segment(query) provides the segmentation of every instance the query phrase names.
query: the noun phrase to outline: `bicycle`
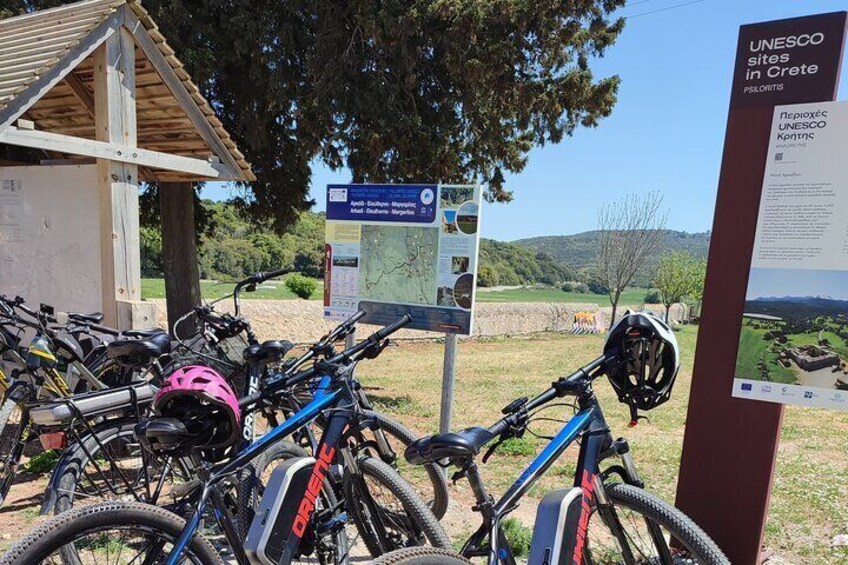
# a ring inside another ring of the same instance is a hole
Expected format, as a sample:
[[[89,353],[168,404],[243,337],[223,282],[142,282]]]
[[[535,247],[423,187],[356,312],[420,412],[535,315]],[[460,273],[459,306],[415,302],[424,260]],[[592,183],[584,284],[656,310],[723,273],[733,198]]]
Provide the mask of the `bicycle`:
[[[475,510],[481,514],[482,523],[457,554],[421,548],[399,551],[376,561],[381,565],[469,564],[469,558],[484,557],[489,565],[513,565],[517,562],[502,528],[503,520],[570,445],[578,441],[580,449],[572,488],[547,493],[540,503],[530,551],[530,563],[642,564],[680,565],[685,564],[726,565],[730,563],[706,533],[680,511],[647,491],[635,468],[627,440],[613,437],[591,383],[603,375],[620,374],[623,369],[628,380],[632,377],[639,383],[624,390],[620,381],[613,382],[620,399],[630,405],[634,423],[638,418],[637,408],[649,409],[667,400],[677,368],[662,387],[645,386],[647,379],[656,381],[662,355],[669,353],[636,333],[644,328],[638,322],[654,325],[659,321],[628,314],[637,319],[613,330],[609,336],[623,335],[625,346],[607,348],[604,354],[571,374],[552,383],[551,387],[532,399],[520,398],[503,408],[504,417],[488,428],[479,427],[423,438],[406,449],[407,460],[414,464],[446,461],[445,465],[458,467],[453,480],[467,479],[475,496]],[[552,402],[567,396],[576,399],[575,413],[498,500],[487,491],[475,460],[483,448],[490,444],[481,461],[486,462],[504,440],[522,435],[542,410],[563,404]],[[602,468],[602,463],[617,457],[621,462]]]
[[[157,507],[133,502],[112,502],[73,509],[42,524],[12,548],[1,562],[5,565],[35,565],[68,551],[85,552],[100,564],[128,548],[140,547],[146,563],[209,565],[223,562],[212,546],[198,531],[207,509],[211,509],[238,565],[247,565],[249,561],[233,519],[221,493],[221,484],[229,477],[238,476],[246,467],[283,439],[306,426],[322,413],[329,419],[313,459],[298,460],[297,486],[285,491],[285,503],[275,507],[284,511],[274,514],[263,512],[254,517],[251,530],[273,528],[275,544],[270,547],[267,536],[247,536],[253,554],[277,554],[276,563],[289,563],[304,551],[318,552],[316,556],[322,563],[348,562],[345,544],[339,541],[348,510],[359,531],[376,539],[384,551],[428,541],[435,546],[448,547],[449,540],[426,505],[387,465],[378,460],[355,457],[347,443],[349,430],[358,428],[363,417],[350,382],[351,367],[360,359],[377,357],[387,346],[387,337],[410,322],[408,315],[329,359],[315,362],[311,368],[263,381],[261,389],[238,402],[243,410],[254,410],[277,401],[277,396],[293,386],[321,377],[322,383],[311,402],[278,426],[228,459],[207,467],[188,443],[196,440],[183,423],[172,419],[152,419],[137,429],[142,439],[176,456],[191,456],[203,487],[194,492],[187,504],[192,513],[186,521]],[[365,483],[363,469],[378,469],[371,479],[394,478],[381,484],[394,498],[394,506],[387,506]],[[341,482],[345,498],[334,503],[334,488],[326,483]],[[262,507],[268,506],[263,495]],[[272,501],[278,491],[271,491]]]

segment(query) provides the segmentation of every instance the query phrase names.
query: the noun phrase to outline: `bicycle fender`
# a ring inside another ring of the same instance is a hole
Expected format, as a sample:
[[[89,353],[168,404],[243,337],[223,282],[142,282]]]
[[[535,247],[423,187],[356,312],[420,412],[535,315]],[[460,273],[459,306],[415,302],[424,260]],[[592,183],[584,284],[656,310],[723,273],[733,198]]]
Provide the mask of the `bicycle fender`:
[[[81,457],[87,457],[82,445],[83,442],[94,436],[100,436],[104,431],[117,430],[129,424],[136,424],[136,419],[122,419],[104,422],[92,428],[92,432],[80,436],[80,440],[68,445],[64,451],[52,472],[47,486],[44,493],[42,505],[39,514],[43,516],[52,512],[59,497],[59,491],[60,483],[69,465]]]
[[[572,565],[583,503],[583,490],[577,486],[572,488],[556,490],[545,495],[538,506],[530,550],[529,563],[543,565]]]

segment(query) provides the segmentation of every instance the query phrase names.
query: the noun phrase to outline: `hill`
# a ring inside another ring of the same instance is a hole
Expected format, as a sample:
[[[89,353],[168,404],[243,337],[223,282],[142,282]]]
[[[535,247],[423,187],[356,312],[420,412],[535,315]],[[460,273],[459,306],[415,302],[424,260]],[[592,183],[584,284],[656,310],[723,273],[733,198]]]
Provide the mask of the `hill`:
[[[599,231],[590,231],[571,235],[537,237],[518,240],[513,243],[548,255],[557,261],[577,270],[594,268],[596,261]],[[682,250],[687,251],[696,257],[705,258],[708,251],[710,236],[710,232],[692,233],[670,230],[666,230],[666,252]],[[637,286],[650,286],[650,276],[659,259],[659,256],[651,258],[633,282]]]
[[[486,239],[482,239],[480,243],[479,278],[478,282],[480,286],[493,286],[502,285],[509,286],[541,283],[546,285],[557,286],[565,281],[574,280],[577,276],[576,270],[556,260],[546,253],[530,249],[516,244]]]

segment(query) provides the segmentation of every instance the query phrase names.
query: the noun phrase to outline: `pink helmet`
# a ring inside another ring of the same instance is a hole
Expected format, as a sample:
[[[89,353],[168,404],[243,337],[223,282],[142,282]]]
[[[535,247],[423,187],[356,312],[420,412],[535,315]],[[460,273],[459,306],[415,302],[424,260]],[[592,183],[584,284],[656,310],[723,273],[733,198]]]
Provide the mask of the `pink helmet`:
[[[228,382],[216,371],[208,367],[196,365],[179,368],[168,377],[154,398],[153,407],[155,413],[161,416],[174,418],[182,422],[190,432],[197,433],[196,447],[206,449],[228,448],[236,443],[241,436],[240,431],[241,416],[237,397]]]

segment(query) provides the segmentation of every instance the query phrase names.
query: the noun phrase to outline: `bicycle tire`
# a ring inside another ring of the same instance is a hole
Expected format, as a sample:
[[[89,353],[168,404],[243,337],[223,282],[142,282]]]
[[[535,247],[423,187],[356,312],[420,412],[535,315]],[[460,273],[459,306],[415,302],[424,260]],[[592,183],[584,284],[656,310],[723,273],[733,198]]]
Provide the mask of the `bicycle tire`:
[[[427,501],[435,517],[441,521],[448,509],[449,495],[447,480],[445,475],[435,463],[429,463],[424,466],[433,489],[433,499]],[[378,422],[381,429],[388,434],[393,436],[406,447],[420,438],[398,421],[387,415],[375,411],[367,410],[363,412],[366,418],[373,418]],[[404,453],[397,453],[397,457],[404,458]]]
[[[343,487],[346,507],[350,512],[355,526],[372,557],[378,557],[399,547],[384,548],[368,524],[367,509],[364,505],[366,493],[355,492],[360,479],[368,476],[390,492],[401,504],[405,512],[430,545],[441,548],[450,548],[450,540],[442,527],[428,506],[415,491],[391,466],[373,456],[358,459],[359,477],[355,476],[346,468],[343,480]],[[414,545],[422,545],[423,540],[416,540]],[[360,485],[362,489],[368,486]]]
[[[170,541],[177,539],[185,526],[185,521],[177,515],[155,506],[133,502],[113,501],[97,505],[78,507],[54,517],[38,526],[12,547],[0,560],[0,565],[37,565],[48,556],[55,554],[63,547],[77,539],[87,532],[95,533],[105,528],[119,526],[142,527],[157,531]],[[197,565],[224,565],[223,561],[209,541],[198,534],[194,536],[187,548],[196,559]]]
[[[280,441],[271,447],[247,467],[253,471],[240,481],[237,499],[237,530],[241,541],[245,541],[255,515],[256,505],[259,501],[257,489],[261,478],[268,465],[277,460],[285,460],[308,456],[306,450],[294,443],[287,441]],[[342,528],[335,536],[333,550],[335,554],[331,563],[335,563],[346,560],[349,549],[348,537]],[[330,507],[337,506],[337,499],[331,486],[325,479],[322,491],[323,501]]]
[[[606,495],[612,503],[613,507],[620,506],[627,508],[653,521],[664,528],[677,539],[700,565],[730,565],[730,562],[713,540],[696,524],[681,511],[658,497],[640,488],[630,485],[615,483],[604,486]],[[587,533],[587,538],[591,536],[591,530]]]
[[[11,398],[7,398],[0,407],[0,456],[4,461],[0,470],[0,507],[4,504],[16,475],[16,466],[9,460],[21,437],[22,430],[19,425],[17,426],[10,425],[9,422],[15,409],[20,409],[18,402]]]
[[[468,565],[472,563],[469,560],[452,551],[440,548],[424,547],[412,547],[398,550],[385,554],[374,561],[371,565]]]

